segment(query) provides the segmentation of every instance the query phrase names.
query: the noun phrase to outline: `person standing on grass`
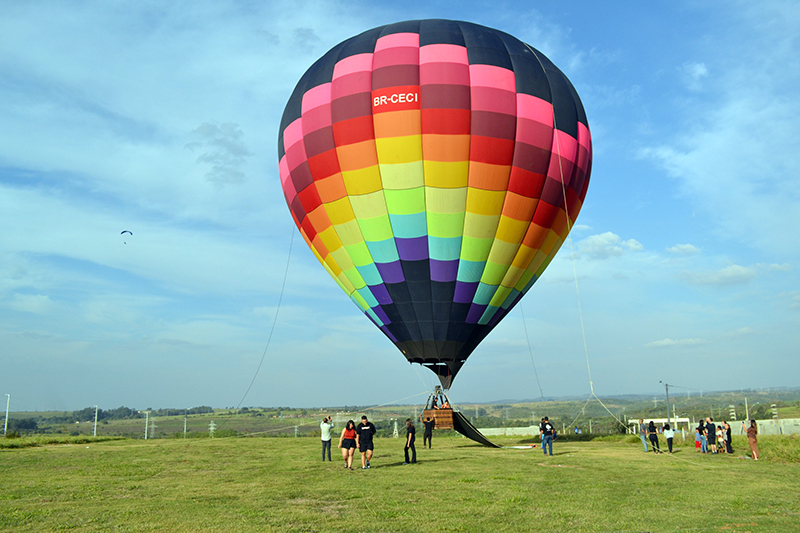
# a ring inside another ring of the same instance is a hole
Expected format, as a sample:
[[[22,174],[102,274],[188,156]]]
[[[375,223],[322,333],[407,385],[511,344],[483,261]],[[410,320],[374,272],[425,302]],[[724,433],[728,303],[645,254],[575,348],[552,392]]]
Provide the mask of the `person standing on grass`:
[[[410,418],[406,420],[407,437],[404,449],[405,459],[404,465],[416,463],[415,436],[415,427]],[[412,453],[410,462],[409,459],[409,448]]]
[[[544,417],[542,424],[542,447],[545,457],[548,453],[547,449],[549,445],[549,455],[553,456],[552,448],[553,442],[554,428],[550,422],[548,417]]]
[[[758,460],[758,456],[757,437],[758,432],[757,425],[755,420],[750,420],[750,427],[746,427],[744,422],[742,422],[742,426],[746,431],[751,452],[752,456],[754,460]]]
[[[707,438],[707,442],[711,449],[710,453],[714,454],[718,453],[717,447],[716,430],[716,426],[713,422],[713,417],[707,417],[706,420],[706,426],[705,426]]]
[[[704,423],[705,422],[701,420],[698,426],[697,430],[700,434],[701,450],[700,450],[702,454],[708,453],[708,445],[707,439],[706,428]]]
[[[732,432],[730,424],[726,421],[723,421],[723,425],[725,429],[725,433],[726,437],[725,442],[726,450],[729,455],[734,453],[732,446],[732,438],[731,434]]]
[[[668,451],[671,455],[673,447],[673,440],[675,432],[668,423],[664,425],[663,433],[667,441]]]
[[[345,428],[341,433],[338,446],[341,450],[345,468],[352,470],[352,464],[355,448],[356,450],[356,435],[355,424],[353,420],[349,420],[346,424]]]
[[[326,449],[327,453],[328,461],[331,462],[331,429],[335,426],[331,419],[331,418],[326,416],[320,424],[322,448],[322,461],[325,462]]]
[[[658,437],[658,432],[656,427],[654,421],[650,421],[647,430],[648,436],[652,446],[655,454],[660,454],[660,451]]]
[[[362,470],[370,468],[370,461],[373,455],[374,448],[373,441],[373,437],[376,432],[376,427],[372,423],[368,421],[367,416],[363,415],[361,418],[361,423],[356,426],[356,443],[361,453]]]
[[[428,416],[427,419],[423,421],[424,428],[423,447],[424,448],[427,441],[428,448],[430,449],[432,444],[432,432],[435,427],[435,421]],[[421,421],[423,416],[420,416]]]
[[[639,432],[640,438],[644,446],[644,451],[648,453],[647,438],[647,426],[644,424],[643,419],[639,419]]]

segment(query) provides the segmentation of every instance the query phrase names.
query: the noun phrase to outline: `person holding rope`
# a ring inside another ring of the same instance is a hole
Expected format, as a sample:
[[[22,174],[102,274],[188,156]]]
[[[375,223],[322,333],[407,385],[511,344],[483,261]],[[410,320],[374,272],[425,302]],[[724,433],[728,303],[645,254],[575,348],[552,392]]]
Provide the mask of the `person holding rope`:
[[[647,430],[648,436],[652,446],[655,454],[660,454],[660,451],[658,437],[658,432],[656,427],[654,421],[650,421]]]
[[[435,420],[428,416],[426,420],[422,420],[422,415],[420,415],[420,419],[424,426],[423,449],[427,443],[429,450],[432,445],[432,432],[435,427]]]

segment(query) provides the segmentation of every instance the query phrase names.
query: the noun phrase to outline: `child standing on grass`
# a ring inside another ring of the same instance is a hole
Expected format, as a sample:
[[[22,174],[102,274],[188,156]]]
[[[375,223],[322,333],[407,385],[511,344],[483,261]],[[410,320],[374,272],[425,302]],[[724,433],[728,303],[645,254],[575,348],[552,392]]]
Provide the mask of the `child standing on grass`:
[[[668,446],[668,450],[671,455],[672,452],[673,444],[673,440],[675,431],[672,429],[668,423],[664,425],[663,433],[667,441]]]

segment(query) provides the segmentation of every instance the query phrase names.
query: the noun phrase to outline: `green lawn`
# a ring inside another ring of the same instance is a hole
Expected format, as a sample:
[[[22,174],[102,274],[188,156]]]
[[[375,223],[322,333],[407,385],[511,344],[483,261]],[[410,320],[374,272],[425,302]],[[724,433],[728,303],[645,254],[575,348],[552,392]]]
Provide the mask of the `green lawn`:
[[[736,456],[697,455],[691,442],[671,455],[644,454],[638,439],[620,438],[597,442],[556,442],[554,457],[544,457],[539,450],[489,449],[460,438],[434,438],[433,450],[418,449],[418,465],[403,466],[402,439],[377,439],[372,469],[345,471],[335,447],[333,463],[321,463],[318,438],[261,438],[118,440],[0,450],[0,530],[17,531],[254,531],[287,530],[312,531],[791,531],[800,529],[800,465],[797,461],[798,439],[763,437],[761,462],[746,458],[744,439],[735,440]],[[520,439],[497,439],[503,445],[520,444]],[[769,457],[773,449],[782,456]]]

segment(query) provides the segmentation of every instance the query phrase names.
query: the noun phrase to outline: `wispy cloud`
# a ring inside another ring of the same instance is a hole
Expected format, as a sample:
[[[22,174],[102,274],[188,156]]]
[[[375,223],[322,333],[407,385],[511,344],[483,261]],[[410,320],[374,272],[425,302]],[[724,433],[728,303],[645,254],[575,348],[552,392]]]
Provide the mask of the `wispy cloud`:
[[[755,267],[746,267],[739,265],[730,265],[715,271],[701,272],[684,272],[683,276],[684,280],[693,285],[724,286],[747,283],[757,276]]]
[[[645,347],[652,348],[662,348],[686,346],[693,346],[703,344],[706,342],[704,339],[698,338],[676,339],[666,338],[661,340],[656,341],[645,344]]]
[[[709,75],[709,71],[706,65],[701,62],[687,62],[680,67],[680,71],[683,78],[684,82],[689,89],[693,91],[698,91],[702,89],[704,80]]]
[[[185,148],[193,152],[200,151],[196,161],[207,165],[211,167],[206,173],[206,178],[211,182],[218,184],[237,184],[245,181],[245,175],[242,169],[248,157],[252,156],[243,140],[244,133],[239,125],[234,123],[227,123],[219,124],[212,122],[205,122],[198,127],[191,133],[195,140],[186,144]]]
[[[691,244],[678,244],[665,249],[669,252],[678,255],[686,256],[700,253],[701,250],[695,246]]]

